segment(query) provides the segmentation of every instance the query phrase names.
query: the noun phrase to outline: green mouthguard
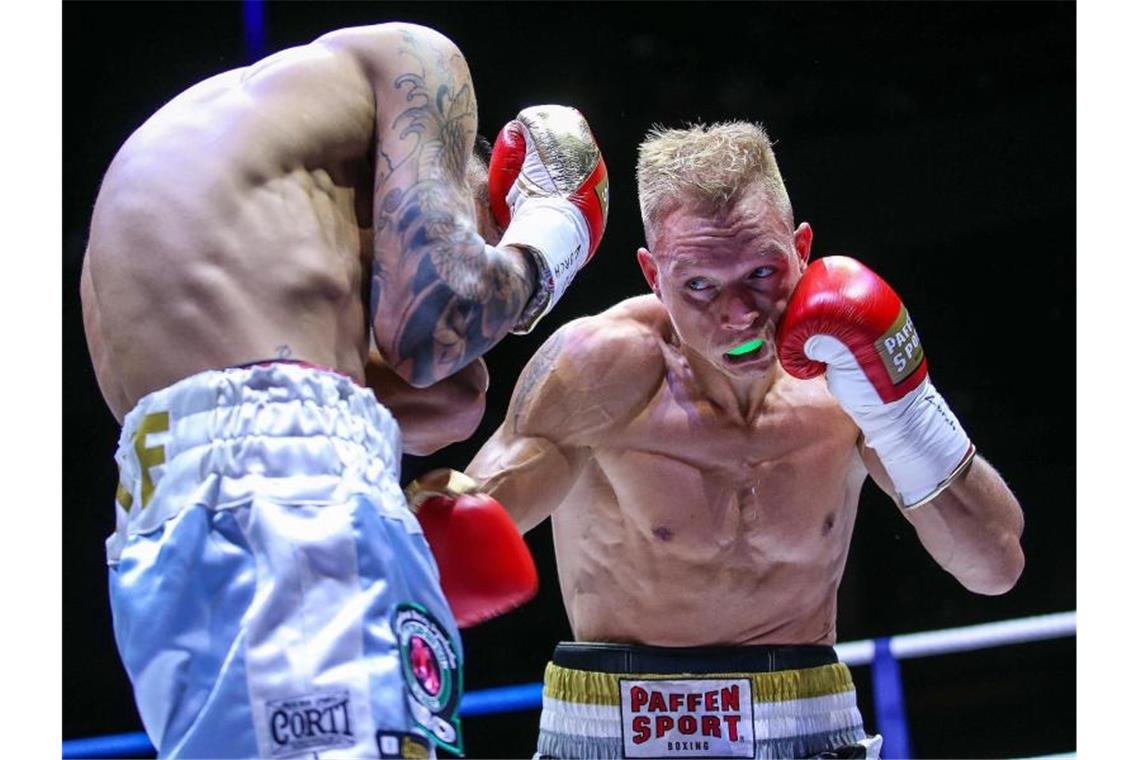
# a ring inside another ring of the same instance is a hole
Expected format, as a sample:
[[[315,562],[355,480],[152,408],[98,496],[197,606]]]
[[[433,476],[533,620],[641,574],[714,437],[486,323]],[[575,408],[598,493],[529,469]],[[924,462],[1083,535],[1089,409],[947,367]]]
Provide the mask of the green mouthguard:
[[[739,356],[753,351],[758,349],[764,345],[765,341],[766,340],[758,338],[747,342],[727,351],[726,354],[732,356]]]

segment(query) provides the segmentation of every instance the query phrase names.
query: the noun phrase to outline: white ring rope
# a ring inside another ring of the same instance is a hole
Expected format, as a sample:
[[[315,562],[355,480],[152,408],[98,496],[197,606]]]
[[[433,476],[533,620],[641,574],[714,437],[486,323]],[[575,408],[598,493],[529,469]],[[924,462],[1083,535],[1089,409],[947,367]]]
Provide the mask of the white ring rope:
[[[1070,636],[1076,634],[1076,611],[1069,611],[977,625],[900,635],[890,637],[890,652],[896,659],[905,659],[957,652]],[[863,665],[871,662],[874,655],[874,639],[866,639],[837,644],[835,648],[840,660],[850,665]]]
[[[1076,611],[1069,611],[970,626],[893,636],[888,638],[890,655],[896,659],[906,659],[1070,636],[1076,634]],[[145,733],[133,733],[64,740],[63,745],[63,758],[122,756],[134,757],[154,752]],[[542,708],[542,682],[470,691],[463,697],[470,709],[479,703],[477,714]],[[866,639],[837,644],[835,649],[840,660],[851,666],[870,664],[874,659],[875,639]],[[1074,754],[1058,754],[1049,758],[1072,758]],[[495,709],[494,702],[500,702],[500,709]]]

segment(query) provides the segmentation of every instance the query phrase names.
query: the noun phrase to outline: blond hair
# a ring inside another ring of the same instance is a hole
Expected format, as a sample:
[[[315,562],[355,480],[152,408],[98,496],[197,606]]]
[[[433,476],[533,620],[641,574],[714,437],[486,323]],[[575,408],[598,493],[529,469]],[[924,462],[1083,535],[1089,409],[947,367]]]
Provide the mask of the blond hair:
[[[759,184],[768,194],[772,202],[784,207],[791,223],[791,206],[768,135],[761,125],[740,121],[706,124],[696,123],[682,129],[666,129],[657,125],[649,131],[638,150],[637,177],[640,208],[647,241],[652,245],[655,227],[665,214],[681,203],[693,204],[702,211],[718,211],[731,205],[747,190]]]

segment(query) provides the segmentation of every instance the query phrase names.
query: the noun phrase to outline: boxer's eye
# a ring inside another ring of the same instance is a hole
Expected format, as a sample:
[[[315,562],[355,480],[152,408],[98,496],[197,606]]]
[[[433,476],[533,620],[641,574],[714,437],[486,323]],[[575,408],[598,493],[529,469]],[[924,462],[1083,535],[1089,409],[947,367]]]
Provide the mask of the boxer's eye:
[[[702,277],[694,277],[685,282],[685,288],[691,291],[697,292],[704,291],[712,287],[712,283],[708,280]]]
[[[761,279],[770,277],[777,272],[776,267],[772,266],[761,266],[754,270],[751,275],[752,278]]]

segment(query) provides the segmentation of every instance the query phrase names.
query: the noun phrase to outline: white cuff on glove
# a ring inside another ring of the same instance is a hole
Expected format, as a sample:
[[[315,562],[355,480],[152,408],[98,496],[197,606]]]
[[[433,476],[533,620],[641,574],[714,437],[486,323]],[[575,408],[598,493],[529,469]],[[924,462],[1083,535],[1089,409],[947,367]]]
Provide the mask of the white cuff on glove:
[[[901,399],[882,408],[881,413],[857,419],[867,442],[877,453],[898,491],[901,505],[905,508],[917,506],[936,495],[956,477],[973,447],[956,417],[934,386],[926,379],[914,390]]]
[[[809,358],[828,363],[826,377],[829,389],[863,432],[867,444],[874,449],[898,492],[900,503],[904,508],[917,506],[936,496],[960,474],[974,449],[957,418],[927,376],[915,389],[896,401],[884,403],[869,381],[848,347],[832,336],[816,335],[805,341],[804,352]]]
[[[527,334],[541,318],[553,308],[588,257],[590,240],[589,228],[581,211],[568,201],[558,197],[530,198],[514,211],[510,223],[498,246],[513,245],[529,249],[534,259],[538,273],[535,292],[512,331],[517,334]]]

